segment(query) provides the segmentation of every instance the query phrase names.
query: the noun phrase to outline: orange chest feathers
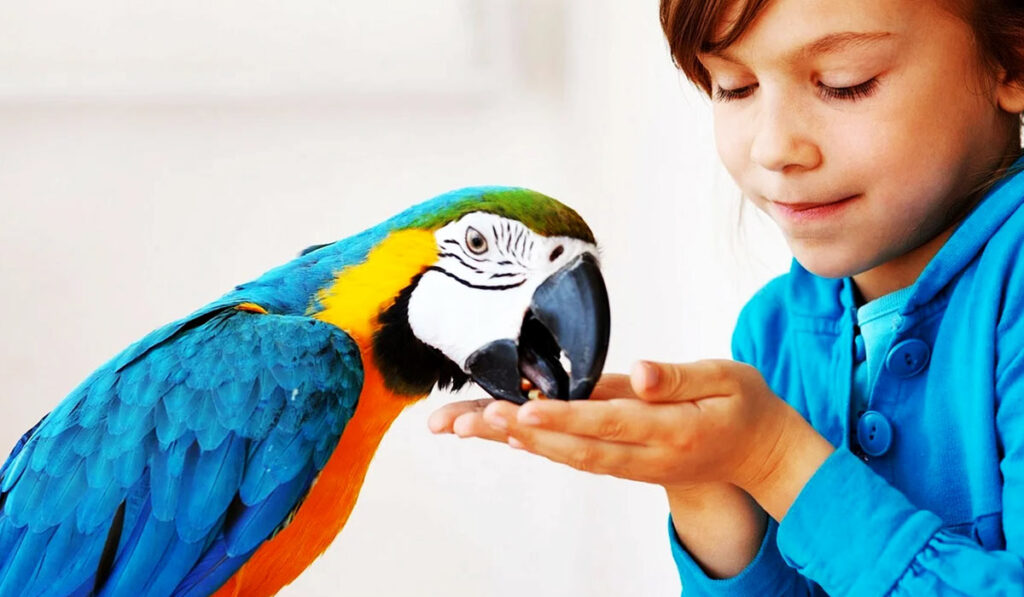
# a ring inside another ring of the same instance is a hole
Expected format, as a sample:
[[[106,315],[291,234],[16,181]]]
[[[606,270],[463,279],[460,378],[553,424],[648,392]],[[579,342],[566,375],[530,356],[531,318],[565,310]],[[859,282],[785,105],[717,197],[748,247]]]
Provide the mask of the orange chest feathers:
[[[364,382],[353,418],[349,421],[332,456],[316,480],[289,525],[259,548],[250,559],[215,595],[257,597],[273,595],[293,580],[324,552],[344,526],[354,506],[371,460],[383,435],[404,407],[424,396],[399,396],[387,389],[380,372],[373,363],[372,346],[374,334],[379,326],[378,317],[426,266],[437,259],[437,246],[433,234],[423,230],[400,230],[392,233],[369,252],[364,262],[340,271],[331,285],[321,291],[317,298],[322,308],[311,315],[344,331],[359,345],[363,362]]]
[[[364,384],[354,416],[347,425],[334,453],[318,477],[289,525],[259,548],[250,559],[215,595],[220,596],[258,597],[273,595],[293,580],[324,552],[344,526],[355,504],[370,462],[385,432],[404,407],[409,404],[409,399],[392,395],[384,386],[377,370],[369,364],[365,369]]]

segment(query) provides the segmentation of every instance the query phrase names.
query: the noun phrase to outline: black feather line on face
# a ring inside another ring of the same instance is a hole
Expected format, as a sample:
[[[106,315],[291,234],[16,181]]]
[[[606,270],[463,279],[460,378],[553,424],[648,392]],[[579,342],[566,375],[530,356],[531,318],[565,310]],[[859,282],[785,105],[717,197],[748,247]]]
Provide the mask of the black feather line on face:
[[[458,390],[468,382],[469,378],[457,364],[437,349],[419,340],[412,331],[408,319],[408,301],[423,274],[419,274],[398,296],[393,305],[378,316],[380,327],[373,337],[373,351],[375,364],[380,371],[386,386],[394,393],[411,396],[422,396],[428,394],[436,383],[439,388]]]

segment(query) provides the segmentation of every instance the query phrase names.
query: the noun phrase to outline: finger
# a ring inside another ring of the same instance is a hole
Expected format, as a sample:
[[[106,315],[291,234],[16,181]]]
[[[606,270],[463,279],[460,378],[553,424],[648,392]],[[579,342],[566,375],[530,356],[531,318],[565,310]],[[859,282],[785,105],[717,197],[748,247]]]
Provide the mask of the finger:
[[[518,410],[517,425],[538,427],[548,430],[584,436],[608,441],[647,445],[664,443],[671,437],[680,432],[686,421],[686,411],[695,408],[692,403],[654,405],[640,400],[626,398],[598,401],[537,401],[528,403]]]
[[[475,400],[460,401],[447,404],[432,413],[428,419],[428,428],[434,433],[453,433],[453,422],[463,414],[475,412],[482,413],[484,409],[494,399],[487,398]]]
[[[454,434],[461,438],[479,438],[503,443],[507,442],[508,436],[506,432],[491,425],[484,419],[481,412],[469,412],[463,414],[456,418],[452,425]]]
[[[502,400],[495,400],[491,404],[487,405],[483,412],[483,419],[491,426],[495,429],[505,432],[509,429],[516,420],[520,407],[510,402]]]
[[[607,474],[637,480],[647,480],[654,477],[657,473],[656,451],[645,446],[602,441],[592,438],[527,427],[513,427],[508,443],[514,447],[521,448],[556,462],[567,465],[578,470],[599,474]]]
[[[675,364],[640,361],[635,364],[631,373],[631,381],[633,389],[642,399],[653,402],[690,401],[710,397],[727,395],[735,392],[737,383],[732,370],[736,363],[726,360],[703,360],[690,363]]]
[[[589,398],[591,400],[604,400],[614,398],[639,398],[631,385],[630,376],[623,374],[609,373],[601,376],[594,388]]]

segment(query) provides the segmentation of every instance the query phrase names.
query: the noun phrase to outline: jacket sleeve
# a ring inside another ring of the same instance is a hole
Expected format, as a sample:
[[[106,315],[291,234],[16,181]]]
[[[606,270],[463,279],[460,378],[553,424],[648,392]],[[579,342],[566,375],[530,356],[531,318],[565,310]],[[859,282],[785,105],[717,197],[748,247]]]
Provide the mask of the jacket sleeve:
[[[668,527],[673,558],[677,567],[682,587],[682,594],[687,597],[704,595],[739,596],[805,596],[810,594],[809,584],[794,569],[788,566],[782,558],[776,544],[777,523],[770,519],[758,553],[753,561],[736,576],[724,579],[715,579],[708,576],[687,551],[679,540],[670,516]]]
[[[668,526],[671,548],[682,586],[682,594],[688,597],[698,595],[790,597],[811,595],[812,587],[807,580],[785,562],[779,551],[776,540],[778,524],[770,518],[759,550],[754,560],[736,576],[724,579],[714,579],[708,576],[680,542],[671,517]],[[753,364],[754,358],[750,320],[760,308],[762,295],[751,300],[741,314],[732,339],[732,353],[735,360]]]
[[[868,596],[1019,595],[1024,587],[1024,565],[1019,555],[1010,551],[987,551],[970,538],[939,530],[943,522],[936,514],[914,507],[908,499],[846,449],[836,451],[815,473],[796,499],[778,528],[777,543],[784,560],[802,574],[814,580],[831,595],[863,595]],[[1004,523],[1011,528],[1021,525],[1018,518],[1004,515]]]

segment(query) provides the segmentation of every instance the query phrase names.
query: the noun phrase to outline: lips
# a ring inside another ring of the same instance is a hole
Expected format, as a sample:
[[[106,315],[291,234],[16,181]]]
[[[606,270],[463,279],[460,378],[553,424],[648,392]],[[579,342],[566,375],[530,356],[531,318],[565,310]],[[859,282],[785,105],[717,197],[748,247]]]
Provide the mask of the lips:
[[[852,199],[858,195],[847,195],[840,198],[831,200],[816,202],[796,202],[772,201],[770,202],[790,210],[797,211],[801,211],[838,203]]]
[[[800,201],[792,202],[768,201],[768,207],[775,217],[796,223],[822,220],[838,213],[861,195],[848,195],[835,200],[825,201]]]

